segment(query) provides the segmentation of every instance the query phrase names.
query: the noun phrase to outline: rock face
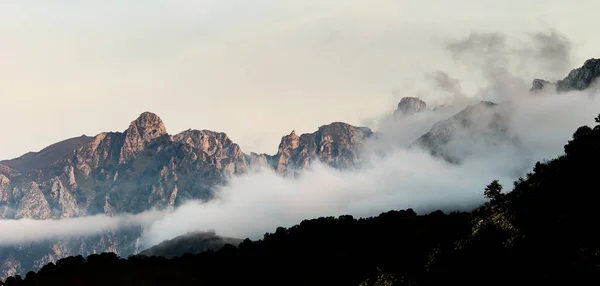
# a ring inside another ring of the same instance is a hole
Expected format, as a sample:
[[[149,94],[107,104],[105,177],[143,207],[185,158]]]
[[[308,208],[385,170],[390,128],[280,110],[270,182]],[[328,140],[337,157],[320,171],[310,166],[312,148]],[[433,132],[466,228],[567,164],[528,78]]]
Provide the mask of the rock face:
[[[586,89],[591,86],[594,82],[600,75],[600,59],[588,59],[581,68],[575,69],[570,72],[566,78],[557,82],[557,90],[560,92],[564,92],[574,90],[582,90]]]
[[[531,86],[530,92],[538,92],[543,90],[547,87],[553,85],[554,85],[554,88],[556,88],[555,84],[553,84],[548,81],[541,79],[534,79],[532,83],[532,88]]]
[[[122,145],[119,161],[120,164],[125,163],[134,157],[139,152],[143,150],[146,146],[146,144],[159,137],[167,134],[164,124],[158,116],[152,113],[146,112],[139,116],[136,120],[131,123],[128,129],[125,133],[125,139],[123,147]]]
[[[4,175],[0,173],[0,218],[8,217],[11,210],[9,203],[10,202],[12,201],[12,192],[10,188],[10,183],[11,185],[10,179]]]
[[[547,86],[551,86],[556,92],[565,92],[586,89],[593,85],[596,80],[600,75],[600,59],[592,59],[587,60],[582,67],[572,70],[563,80],[559,80],[557,83],[553,84],[545,80],[539,79],[534,80],[531,90],[532,91],[536,92],[546,88]]]
[[[23,218],[40,219],[47,219],[51,218],[51,211],[50,206],[44,195],[39,187],[39,185],[32,181],[29,186],[22,190],[23,194],[18,207],[15,217],[17,219]]]
[[[4,202],[5,203],[9,201],[10,199],[11,194],[9,193],[10,179],[4,175],[2,174],[0,174],[0,203]]]
[[[215,165],[217,169],[222,169],[231,174],[241,173],[246,171],[249,166],[248,161],[248,156],[242,152],[239,146],[231,141],[226,134],[207,130],[189,130],[173,136],[173,141],[185,144],[197,149],[196,155],[192,160],[201,160],[204,162]]]
[[[278,153],[274,156],[267,158],[267,160],[278,173],[287,173],[294,170],[308,167],[311,162],[318,161],[333,167],[339,168],[343,168],[352,166],[358,158],[358,154],[360,147],[367,139],[373,135],[373,131],[365,127],[357,127],[339,122],[335,122],[328,125],[321,126],[317,132],[298,136],[295,131],[283,137],[279,146]]]
[[[426,107],[426,103],[422,100],[418,98],[414,97],[403,97],[398,104],[397,108],[394,112],[394,118],[398,119],[404,116],[409,115],[423,111]]]

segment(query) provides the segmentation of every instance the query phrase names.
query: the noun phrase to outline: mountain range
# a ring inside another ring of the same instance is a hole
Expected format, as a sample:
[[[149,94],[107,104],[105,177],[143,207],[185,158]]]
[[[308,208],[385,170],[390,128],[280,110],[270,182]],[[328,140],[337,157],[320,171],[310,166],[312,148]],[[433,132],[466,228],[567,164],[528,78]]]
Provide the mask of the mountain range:
[[[145,112],[132,122],[124,132],[105,132],[92,137],[82,136],[61,141],[38,152],[31,152],[15,159],[0,161],[0,219],[56,219],[101,214],[139,213],[147,210],[175,207],[188,200],[209,200],[213,198],[215,188],[226,184],[229,176],[247,173],[253,164],[261,164],[284,176],[292,175],[318,161],[335,168],[350,168],[361,161],[361,149],[367,141],[379,136],[370,129],[337,122],[322,126],[312,133],[299,135],[294,131],[282,138],[275,155],[246,153],[224,133],[206,130],[189,130],[173,135],[168,134],[163,122],[156,114]],[[123,255],[139,253],[140,227],[101,234],[93,237],[64,239],[14,246],[0,247],[0,278],[40,267],[63,257],[77,254],[86,255],[108,251]],[[452,141],[458,138],[485,138],[491,142],[501,140],[516,141],[506,131],[505,122],[496,103],[482,102],[467,107],[452,117],[434,124],[430,130],[415,140],[412,146],[424,148],[450,162],[459,163],[467,154],[457,154],[451,147]],[[590,59],[581,67],[570,72],[566,78],[556,83],[538,79],[533,81],[531,92],[535,94],[550,87],[559,92],[588,89],[600,74],[600,60]],[[425,102],[417,98],[409,97],[402,99],[393,115],[396,120],[427,110]],[[495,115],[488,121],[475,120],[481,112]]]
[[[70,256],[44,265],[39,271],[10,277],[5,280],[5,286],[37,285],[316,285],[380,286],[487,285],[600,285],[600,236],[594,227],[600,217],[596,209],[598,198],[596,174],[600,171],[597,163],[600,157],[600,114],[594,127],[584,125],[578,128],[564,147],[564,153],[554,159],[536,163],[530,172],[515,181],[513,189],[504,191],[497,179],[480,190],[489,200],[471,211],[445,213],[440,210],[420,215],[411,209],[387,211],[377,216],[357,219],[349,215],[306,219],[291,227],[279,227],[257,240],[232,241],[219,249],[195,253],[198,248],[183,236],[155,247],[155,252],[123,258],[114,253]],[[221,242],[213,233],[203,234],[207,240]],[[169,259],[170,253],[183,250],[189,253]]]

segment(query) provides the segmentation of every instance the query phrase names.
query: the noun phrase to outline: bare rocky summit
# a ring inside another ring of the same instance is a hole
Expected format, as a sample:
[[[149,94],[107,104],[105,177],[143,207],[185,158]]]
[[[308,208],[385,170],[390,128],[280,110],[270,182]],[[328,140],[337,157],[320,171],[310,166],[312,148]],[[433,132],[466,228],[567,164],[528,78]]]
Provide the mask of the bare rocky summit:
[[[283,137],[279,146],[277,154],[273,156],[267,156],[266,161],[279,173],[289,173],[295,170],[308,167],[313,162],[320,162],[336,168],[345,168],[353,166],[359,157],[360,148],[364,142],[374,134],[371,129],[364,127],[357,127],[341,122],[335,122],[328,125],[321,126],[316,132],[308,134],[297,135],[295,131]]]
[[[404,116],[409,115],[423,111],[427,107],[426,102],[416,97],[403,97],[398,104],[397,108],[394,112],[394,119],[398,119]]]
[[[159,137],[167,134],[165,126],[161,119],[155,114],[148,112],[144,112],[136,120],[131,123],[125,134],[124,143],[120,150],[119,164],[123,164],[135,157],[137,153],[143,150],[146,146],[146,144]]]
[[[585,61],[583,65],[579,68],[573,69],[565,78],[554,83],[541,79],[536,79],[534,80],[530,91],[538,92],[547,88],[557,92],[566,92],[580,90],[584,90],[592,86],[600,75],[600,59],[591,58]]]

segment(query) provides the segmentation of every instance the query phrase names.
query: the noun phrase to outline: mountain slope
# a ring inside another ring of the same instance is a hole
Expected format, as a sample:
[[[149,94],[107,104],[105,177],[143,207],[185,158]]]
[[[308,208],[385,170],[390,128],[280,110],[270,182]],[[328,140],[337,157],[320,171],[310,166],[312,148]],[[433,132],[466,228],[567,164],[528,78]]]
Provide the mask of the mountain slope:
[[[405,116],[414,114],[422,111],[426,108],[427,104],[422,100],[418,98],[414,97],[403,97],[398,104],[396,109],[393,114],[395,119],[399,119]]]
[[[530,90],[533,92],[538,92],[547,89],[559,92],[566,92],[580,90],[578,91],[584,90],[592,86],[600,75],[600,59],[596,59],[592,58],[585,61],[583,65],[579,68],[573,69],[565,78],[554,83],[541,79],[535,79]]]
[[[482,101],[480,103],[468,106],[455,115],[446,120],[436,122],[428,132],[417,139],[411,146],[423,148],[431,152],[432,155],[441,157],[453,163],[460,163],[466,158],[481,151],[474,147],[483,147],[487,148],[503,144],[507,144],[518,145],[518,139],[510,134],[508,127],[508,123],[505,111],[505,106],[496,104],[491,102]]]
[[[74,150],[89,143],[93,138],[83,135],[82,136],[65,140],[49,146],[38,152],[30,152],[12,160],[8,160],[0,161],[0,164],[23,173],[29,172],[33,170],[45,168],[62,159]]]
[[[168,258],[172,258],[184,255],[185,254],[196,254],[209,251],[216,251],[227,244],[238,245],[243,241],[240,239],[230,238],[217,236],[215,232],[192,232],[185,235],[179,236],[170,240],[164,241],[157,245],[140,252],[138,255],[147,256],[159,256]]]

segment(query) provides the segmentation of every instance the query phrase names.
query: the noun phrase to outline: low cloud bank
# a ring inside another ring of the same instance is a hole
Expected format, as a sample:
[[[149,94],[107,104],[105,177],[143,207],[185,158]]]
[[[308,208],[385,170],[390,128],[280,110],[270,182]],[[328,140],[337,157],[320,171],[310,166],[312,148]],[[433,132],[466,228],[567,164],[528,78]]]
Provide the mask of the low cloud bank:
[[[59,239],[100,234],[107,231],[112,231],[131,226],[143,226],[157,220],[165,215],[165,212],[155,211],[149,211],[137,215],[123,214],[113,217],[105,215],[101,215],[53,220],[36,220],[30,219],[8,220],[0,220],[0,246],[41,241],[53,239]]]

